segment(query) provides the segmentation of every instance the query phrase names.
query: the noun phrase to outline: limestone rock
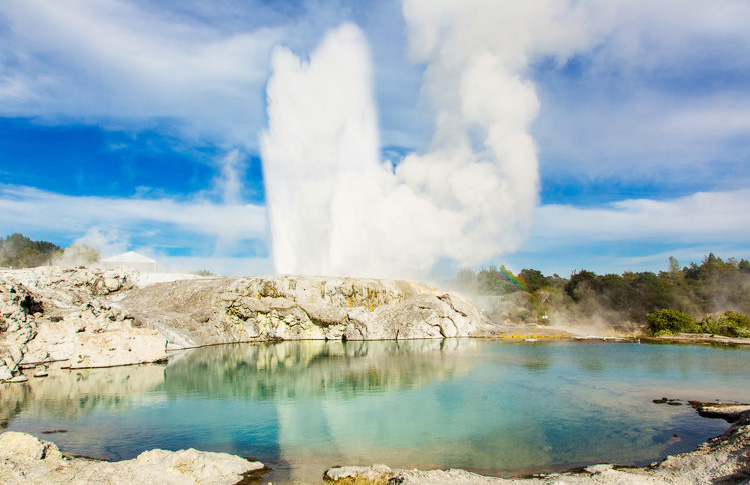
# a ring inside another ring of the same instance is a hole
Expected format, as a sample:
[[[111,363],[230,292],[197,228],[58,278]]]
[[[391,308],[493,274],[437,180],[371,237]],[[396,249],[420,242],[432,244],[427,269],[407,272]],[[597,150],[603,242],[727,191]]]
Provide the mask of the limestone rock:
[[[723,418],[730,422],[736,421],[750,411],[750,404],[729,404],[703,403],[695,407],[701,416],[712,418]]]
[[[456,294],[444,292],[428,285],[403,281],[356,278],[339,278],[280,276],[268,277],[184,281],[151,286],[131,292],[118,304],[138,319],[165,334],[175,348],[245,341],[315,339],[373,340],[457,337],[470,336],[488,323],[470,301]]]
[[[8,367],[5,362],[0,362],[0,380],[7,380],[12,378],[13,376],[11,371]]]
[[[131,316],[102,299],[115,292],[128,290],[134,288],[135,272],[125,269],[104,272],[88,268],[68,269],[43,267],[0,272],[0,379],[9,380],[21,368],[57,361],[69,361],[71,367],[93,367],[123,365],[166,360],[166,338],[153,329],[139,328]]]
[[[107,462],[78,458],[66,458],[54,444],[25,433],[7,432],[0,435],[0,483],[15,484],[40,483],[62,484],[77,483],[124,483],[147,484],[154,483],[177,484],[191,483],[210,484],[234,484],[241,480],[246,472],[264,468],[261,462],[250,462],[240,457],[224,453],[203,452],[192,449],[176,451],[152,450],[141,453],[137,458],[118,462]]]
[[[337,481],[349,478],[359,478],[372,481],[382,480],[392,473],[391,469],[385,465],[380,464],[366,467],[358,466],[336,467],[325,470],[323,478],[326,480]]]
[[[167,360],[166,350],[224,343],[276,340],[325,339],[371,340],[464,337],[479,333],[488,323],[470,301],[456,294],[444,292],[425,284],[392,280],[287,276],[247,278],[218,278],[171,281],[139,288],[137,271],[123,269],[104,271],[88,268],[67,269],[46,267],[23,270],[0,271],[0,378],[13,377],[21,368],[65,360],[71,368],[113,366]]]

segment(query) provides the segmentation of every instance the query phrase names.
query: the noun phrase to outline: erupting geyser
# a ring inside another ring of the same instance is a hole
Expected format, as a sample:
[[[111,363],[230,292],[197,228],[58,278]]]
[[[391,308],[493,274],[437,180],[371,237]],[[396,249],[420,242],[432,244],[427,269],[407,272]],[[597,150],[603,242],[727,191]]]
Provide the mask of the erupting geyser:
[[[361,180],[373,171],[379,171],[377,118],[372,91],[369,54],[363,35],[355,25],[345,25],[328,34],[306,64],[286,48],[277,48],[272,59],[273,75],[267,86],[269,130],[260,137],[267,202],[272,233],[274,262],[277,273],[322,274],[343,273],[342,255],[337,247],[361,243],[366,231],[365,214],[350,213],[350,208],[361,207],[365,194],[351,195],[348,189],[354,178]],[[346,238],[337,245],[336,238]]]
[[[478,12],[460,2],[443,1],[437,9],[431,0],[406,0],[404,6],[413,61],[426,63],[423,91],[434,111],[435,133],[426,153],[411,154],[394,164],[380,160],[376,111],[372,85],[370,56],[364,35],[354,24],[346,24],[328,33],[306,63],[286,48],[277,48],[272,61],[273,73],[267,88],[269,126],[260,139],[276,271],[280,273],[410,278],[427,276],[437,262],[448,260],[465,267],[481,264],[517,247],[528,230],[538,195],[538,173],[535,146],[528,130],[540,106],[532,83],[524,78],[530,53],[539,48],[536,37],[524,36],[515,23],[520,12],[553,35],[540,34],[542,51],[560,49],[553,38],[561,33],[548,28],[561,12],[517,6],[515,2],[477,2],[477,7],[491,12]]]

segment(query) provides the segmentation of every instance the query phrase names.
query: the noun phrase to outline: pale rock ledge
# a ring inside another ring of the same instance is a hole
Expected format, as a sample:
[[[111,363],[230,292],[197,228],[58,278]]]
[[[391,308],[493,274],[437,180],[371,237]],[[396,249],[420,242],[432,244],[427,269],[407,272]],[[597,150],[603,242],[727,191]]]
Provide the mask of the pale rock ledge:
[[[115,462],[110,462],[81,458],[66,458],[54,444],[25,433],[7,432],[0,435],[0,484],[22,484],[37,483],[60,484],[96,483],[107,484],[180,484],[191,483],[209,485],[233,484],[239,482],[249,472],[263,469],[263,463],[249,461],[237,456],[225,453],[202,452],[192,449],[176,451],[168,451],[157,449],[143,452],[134,459]]]

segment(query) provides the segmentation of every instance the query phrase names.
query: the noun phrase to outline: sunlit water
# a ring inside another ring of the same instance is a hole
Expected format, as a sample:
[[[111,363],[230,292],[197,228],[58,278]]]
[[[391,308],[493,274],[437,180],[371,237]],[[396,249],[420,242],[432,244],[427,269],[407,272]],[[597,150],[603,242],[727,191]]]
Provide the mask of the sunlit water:
[[[63,450],[94,457],[125,459],[151,448],[179,449],[190,447],[208,451],[224,451],[259,459],[274,469],[266,477],[272,480],[317,480],[330,465],[385,463],[392,467],[460,467],[487,474],[508,475],[564,469],[599,462],[642,465],[672,453],[691,450],[703,440],[721,433],[728,425],[724,421],[701,418],[691,407],[652,403],[655,398],[750,401],[750,349],[700,346],[554,342],[510,343],[479,339],[371,342],[288,342],[264,345],[245,344],[202,348],[175,354],[169,364],[58,372],[26,384],[0,385],[0,417],[10,430],[26,431],[56,442]]]

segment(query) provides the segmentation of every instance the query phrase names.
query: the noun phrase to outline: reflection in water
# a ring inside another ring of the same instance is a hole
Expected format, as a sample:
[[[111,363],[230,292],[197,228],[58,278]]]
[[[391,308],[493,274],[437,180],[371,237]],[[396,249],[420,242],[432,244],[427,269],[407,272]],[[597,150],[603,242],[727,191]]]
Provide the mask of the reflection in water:
[[[364,393],[411,388],[438,379],[449,378],[472,364],[463,358],[479,345],[475,340],[463,339],[440,340],[426,339],[399,341],[331,341],[313,340],[262,345],[232,345],[194,349],[183,353],[169,365],[167,371],[166,390],[169,397],[178,397],[188,393],[198,393],[223,398],[272,399],[302,399],[330,395],[345,399]]]
[[[160,365],[145,365],[143,366],[127,366],[101,369],[51,370],[49,376],[44,378],[29,377],[29,381],[22,385],[14,384],[0,384],[0,422],[5,424],[16,415],[50,417],[72,420],[96,410],[118,411],[130,408],[135,400],[142,400],[145,394],[163,385],[165,367]],[[151,398],[159,399],[157,395]]]
[[[23,385],[0,385],[1,418],[9,428],[36,433],[46,430],[68,430],[50,437],[66,451],[115,459],[131,458],[147,448],[194,448],[257,457],[275,469],[270,479],[318,479],[324,468],[337,464],[387,463],[395,467],[460,467],[497,474],[560,468],[605,461],[633,464],[648,463],[667,453],[685,451],[726,428],[723,422],[700,419],[690,408],[653,405],[652,398],[749,400],[750,378],[744,371],[750,353],[748,349],[565,342],[514,344],[485,340],[461,339],[369,342],[313,341],[231,345],[195,349],[175,354],[169,364],[58,372]]]

